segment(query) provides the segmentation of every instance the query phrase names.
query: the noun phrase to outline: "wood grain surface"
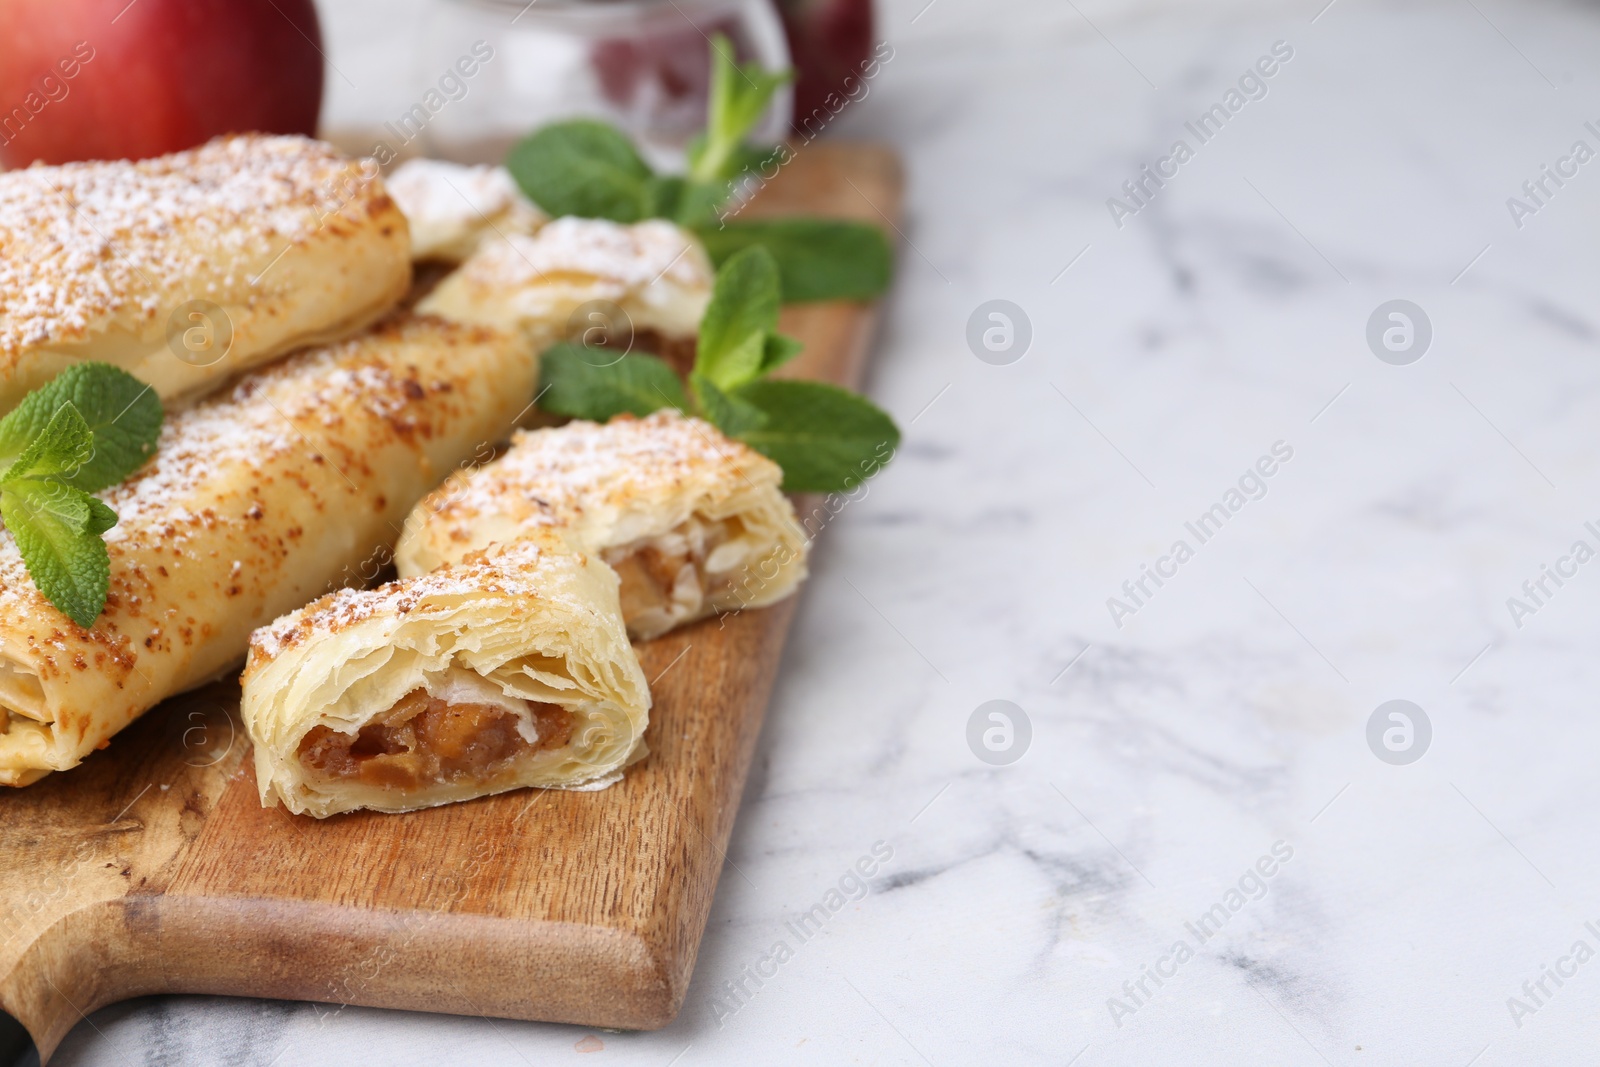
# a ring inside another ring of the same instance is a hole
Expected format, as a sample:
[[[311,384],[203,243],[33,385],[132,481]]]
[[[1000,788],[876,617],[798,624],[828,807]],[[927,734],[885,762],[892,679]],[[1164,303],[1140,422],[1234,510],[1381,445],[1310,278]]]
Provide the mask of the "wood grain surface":
[[[647,736],[651,754],[617,785],[601,792],[523,791],[402,816],[356,813],[319,821],[260,806],[232,680],[165,702],[77,769],[1,796],[0,1005],[28,1029],[44,1058],[89,1011],[126,997],[165,992],[232,994],[641,1029],[660,1027],[677,1015],[687,987],[795,603],[782,604],[688,627],[640,649],[655,701]],[[902,174],[892,152],[872,145],[806,145],[746,210],[747,216],[801,213],[857,218],[892,229],[899,210]],[[788,373],[851,384],[859,380],[873,328],[874,309],[851,303],[787,308],[782,327],[807,345]]]

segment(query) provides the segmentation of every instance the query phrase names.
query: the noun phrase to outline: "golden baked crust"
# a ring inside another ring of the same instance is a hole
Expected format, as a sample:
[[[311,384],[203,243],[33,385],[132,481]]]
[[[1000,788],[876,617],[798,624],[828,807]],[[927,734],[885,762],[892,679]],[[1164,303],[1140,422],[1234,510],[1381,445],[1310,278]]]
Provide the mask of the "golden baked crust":
[[[216,139],[200,148],[147,160],[37,166],[0,174],[0,412],[74,361],[99,360],[116,364],[149,383],[167,400],[196,393],[293,348],[346,335],[376,319],[403,296],[411,280],[406,220],[390,199],[373,165],[346,158],[326,144],[301,137],[243,135]],[[214,340],[231,324],[231,348],[183,348],[183,330],[202,324],[179,310],[193,300],[219,307],[226,323],[210,322]],[[169,327],[176,320],[178,341],[169,344]]]
[[[308,350],[245,378],[232,389],[168,417],[153,458],[128,480],[100,494],[120,518],[106,536],[112,572],[105,610],[90,630],[79,627],[45,600],[32,583],[11,534],[0,529],[0,785],[24,785],[51,771],[69,768],[158,701],[213,678],[245,655],[250,630],[336,586],[370,580],[411,505],[456,465],[485,455],[509,430],[533,389],[534,361],[522,340],[492,329],[404,315],[341,343]]]
[[[769,604],[788,596],[806,576],[808,543],[790,502],[781,492],[782,471],[773,461],[701,420],[666,409],[641,419],[622,415],[603,425],[579,420],[556,428],[518,432],[506,454],[483,466],[458,472],[415,506],[396,549],[396,566],[401,577],[426,573],[493,546],[551,529],[578,551],[598,556],[624,574],[623,604],[632,636],[645,639],[705,615]],[[638,602],[636,581],[647,577],[625,561],[640,552],[664,587],[657,611]],[[683,565],[694,565],[684,581],[699,584],[671,594]]]

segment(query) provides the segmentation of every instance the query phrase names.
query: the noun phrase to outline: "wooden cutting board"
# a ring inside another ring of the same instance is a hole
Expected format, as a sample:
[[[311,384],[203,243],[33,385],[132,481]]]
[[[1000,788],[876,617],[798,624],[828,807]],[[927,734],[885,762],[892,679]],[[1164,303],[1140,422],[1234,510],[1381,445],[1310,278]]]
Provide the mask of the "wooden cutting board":
[[[678,1013],[687,988],[795,603],[696,624],[645,645],[640,655],[654,695],[646,760],[601,792],[523,791],[402,816],[357,813],[319,821],[260,806],[234,679],[167,701],[74,770],[0,796],[0,1005],[28,1029],[44,1058],[89,1011],[130,996],[180,992],[256,996],[638,1029],[662,1027]],[[896,156],[880,146],[806,145],[747,209],[747,216],[799,213],[854,218],[889,227],[900,211],[901,175]],[[872,307],[820,303],[786,309],[782,328],[807,344],[791,373],[847,384],[858,382],[876,318]]]

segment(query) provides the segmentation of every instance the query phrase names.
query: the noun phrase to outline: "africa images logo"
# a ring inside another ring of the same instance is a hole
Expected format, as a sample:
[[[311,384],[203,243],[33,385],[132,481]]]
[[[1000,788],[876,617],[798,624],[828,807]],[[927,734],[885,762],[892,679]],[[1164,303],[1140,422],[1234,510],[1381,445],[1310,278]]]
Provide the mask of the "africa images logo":
[[[1237,79],[1237,87],[1230,87],[1217,102],[1183,126],[1196,142],[1192,146],[1186,138],[1175,139],[1168,153],[1151,164],[1144,164],[1135,177],[1123,182],[1121,188],[1125,198],[1107,197],[1106,206],[1113,224],[1120,230],[1128,219],[1143,210],[1169,181],[1177,177],[1182,166],[1194,158],[1197,148],[1216,138],[1224,128],[1249,102],[1264,99],[1269,93],[1269,82],[1295,54],[1293,47],[1285,40],[1273,42],[1268,55],[1263,55]]]
[[[1213,905],[1194,920],[1183,924],[1188,937],[1179,937],[1153,964],[1142,967],[1139,976],[1122,983],[1122,997],[1114,996],[1107,999],[1107,1008],[1116,1027],[1120,1029],[1127,1018],[1149,1004],[1162,987],[1177,976],[1181,967],[1196,956],[1201,947],[1220,934],[1233,917],[1268,895],[1270,881],[1294,855],[1294,847],[1279,839],[1251,867],[1247,868]]]
[[[1280,439],[1231,485],[1218,501],[1183,526],[1193,540],[1178,538],[1167,553],[1148,564],[1141,564],[1140,574],[1121,583],[1122,597],[1107,597],[1106,606],[1113,622],[1119,630],[1148,603],[1166,582],[1177,577],[1182,566],[1194,558],[1198,548],[1213,539],[1231,518],[1243,510],[1248,503],[1264,498],[1269,493],[1269,481],[1294,455],[1294,447]]]

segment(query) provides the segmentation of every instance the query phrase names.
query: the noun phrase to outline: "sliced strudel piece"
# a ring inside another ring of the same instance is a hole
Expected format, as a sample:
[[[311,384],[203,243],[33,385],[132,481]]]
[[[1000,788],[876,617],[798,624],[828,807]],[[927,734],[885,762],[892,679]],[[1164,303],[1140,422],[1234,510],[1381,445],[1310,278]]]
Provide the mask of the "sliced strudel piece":
[[[360,808],[398,813],[524,787],[600,788],[616,780],[627,763],[640,756],[650,701],[647,683],[623,628],[614,574],[593,557],[571,552],[559,539],[536,536],[470,556],[460,563],[365,591],[345,590],[329,595],[255,633],[244,678],[242,712],[254,749],[261,801],[320,817]]]
[[[631,635],[643,640],[710,614],[769,604],[790,594],[806,574],[807,540],[780,488],[782,472],[772,461],[701,420],[664,410],[642,419],[621,416],[604,425],[586,422],[516,434],[511,448],[495,462],[455,474],[411,512],[395,559],[401,576],[424,573],[493,544],[512,541],[542,526],[557,529],[576,550],[597,555],[620,574],[622,611]]]

